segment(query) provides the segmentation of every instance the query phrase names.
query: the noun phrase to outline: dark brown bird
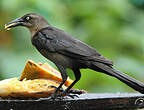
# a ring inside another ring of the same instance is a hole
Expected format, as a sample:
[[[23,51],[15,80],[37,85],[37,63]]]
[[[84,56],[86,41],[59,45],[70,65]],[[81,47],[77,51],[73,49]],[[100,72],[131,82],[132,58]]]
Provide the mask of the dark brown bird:
[[[98,52],[94,49],[86,44],[76,39],[69,34],[59,29],[52,26],[41,16],[37,14],[31,13],[16,19],[5,25],[6,30],[7,29],[18,26],[22,26],[26,27],[30,30],[31,34],[31,39],[32,43],[42,55],[54,63],[57,67],[61,73],[61,75],[63,80],[62,82],[57,89],[55,93],[60,89],[67,79],[68,75],[67,74],[66,69],[69,68],[73,70],[76,80],[62,93],[65,94],[73,87],[75,83],[79,81],[81,77],[81,74],[80,69],[84,68],[88,68],[96,71],[105,73],[106,74],[114,77],[118,79],[132,88],[141,93],[144,93],[144,84],[132,78],[125,74],[118,71],[112,67],[113,63],[112,61],[105,58]]]

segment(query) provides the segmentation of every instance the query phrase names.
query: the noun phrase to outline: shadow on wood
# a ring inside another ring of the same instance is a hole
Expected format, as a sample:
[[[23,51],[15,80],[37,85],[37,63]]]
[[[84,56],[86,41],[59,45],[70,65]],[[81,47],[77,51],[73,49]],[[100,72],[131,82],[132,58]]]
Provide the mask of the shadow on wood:
[[[102,94],[91,94],[87,93],[89,94],[84,94],[79,96],[79,98],[71,99],[72,98],[67,98],[60,100],[56,100],[54,101],[48,98],[32,99],[23,100],[21,99],[1,99],[0,102],[0,110],[131,110],[139,108],[144,108],[144,96],[143,94],[129,93],[122,93],[112,94],[108,93]]]

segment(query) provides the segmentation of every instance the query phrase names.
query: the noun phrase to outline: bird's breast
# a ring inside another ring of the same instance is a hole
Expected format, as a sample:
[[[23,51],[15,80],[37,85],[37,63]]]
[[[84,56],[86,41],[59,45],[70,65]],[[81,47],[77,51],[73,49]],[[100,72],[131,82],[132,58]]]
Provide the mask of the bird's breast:
[[[72,68],[73,64],[73,60],[68,57],[61,54],[52,52],[48,52],[47,50],[41,49],[40,52],[42,55],[57,65],[57,64],[60,65],[61,65],[66,68]]]

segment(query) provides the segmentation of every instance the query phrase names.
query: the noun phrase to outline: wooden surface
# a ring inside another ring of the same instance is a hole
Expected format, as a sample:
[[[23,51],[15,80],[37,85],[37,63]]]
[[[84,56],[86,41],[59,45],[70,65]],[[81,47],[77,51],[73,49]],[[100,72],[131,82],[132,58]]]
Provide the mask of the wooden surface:
[[[32,99],[22,100],[24,99],[0,99],[0,110],[133,110],[137,108],[144,108],[144,96],[143,94],[135,93],[126,93],[108,94],[92,94],[88,93],[90,94],[84,94],[79,96],[79,98],[72,99],[70,98],[66,98],[62,100],[56,100],[54,101],[48,98]]]

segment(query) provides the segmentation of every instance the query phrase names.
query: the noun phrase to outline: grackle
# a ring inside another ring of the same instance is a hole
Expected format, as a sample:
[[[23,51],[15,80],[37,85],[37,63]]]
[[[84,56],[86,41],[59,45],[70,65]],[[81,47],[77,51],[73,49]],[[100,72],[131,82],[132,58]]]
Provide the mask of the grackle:
[[[38,14],[32,13],[23,16],[12,21],[5,25],[5,28],[8,29],[13,28],[11,27],[22,26],[27,27],[31,33],[31,39],[32,43],[41,54],[45,57],[51,61],[56,65],[60,72],[63,80],[62,81],[58,88],[56,89],[55,94],[58,92],[67,79],[68,76],[66,70],[68,68],[72,70],[74,72],[75,78],[74,82],[63,92],[63,95],[68,93],[69,90],[80,80],[81,76],[81,74],[80,69],[84,68],[88,68],[96,71],[101,72],[114,77],[118,79],[129,86],[135,90],[141,92],[139,93],[144,93],[144,84],[136,79],[132,78],[125,74],[120,72],[112,67],[113,66],[113,62],[112,61],[105,58],[97,51],[93,48],[71,36],[71,35],[64,31],[50,25],[43,17]]]

